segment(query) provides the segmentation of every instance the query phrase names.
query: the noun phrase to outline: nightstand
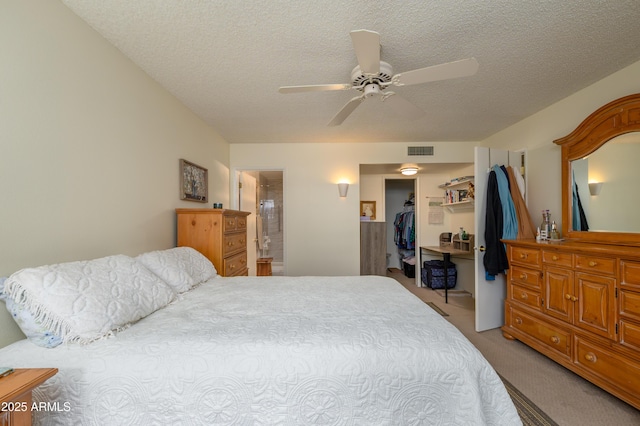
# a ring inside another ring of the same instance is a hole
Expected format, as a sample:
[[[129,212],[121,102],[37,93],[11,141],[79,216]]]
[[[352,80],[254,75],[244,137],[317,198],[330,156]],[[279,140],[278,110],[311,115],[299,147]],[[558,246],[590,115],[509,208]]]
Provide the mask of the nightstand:
[[[29,368],[27,369],[17,369],[12,373],[4,377],[0,378],[0,426],[30,426],[32,423],[31,411],[32,405],[32,390],[46,381],[57,373],[59,369],[53,368]]]

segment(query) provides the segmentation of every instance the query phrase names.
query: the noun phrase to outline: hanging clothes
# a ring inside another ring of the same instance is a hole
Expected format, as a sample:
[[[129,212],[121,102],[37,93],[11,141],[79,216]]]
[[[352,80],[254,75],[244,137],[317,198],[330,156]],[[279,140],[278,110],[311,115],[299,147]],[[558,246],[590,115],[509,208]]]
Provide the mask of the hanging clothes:
[[[581,231],[589,231],[589,226],[586,215],[584,210],[578,193],[578,188],[576,183],[575,188],[576,196],[578,209],[578,213],[580,218],[580,227],[575,229],[579,229]]]
[[[494,165],[492,169],[496,174],[500,201],[502,206],[503,220],[503,229],[502,238],[507,239],[516,239],[518,231],[518,222],[515,207],[511,195],[511,191],[506,168],[503,166]]]
[[[534,225],[520,189],[525,186],[520,184],[518,177],[524,182],[519,172],[508,166],[507,169],[511,191],[511,197],[515,207],[518,224],[517,235],[517,239],[534,239],[536,234],[535,230],[536,228]]]
[[[503,205],[501,201],[500,196],[497,174],[503,172],[498,167],[498,173],[495,168],[490,171],[488,178],[486,200],[485,229],[485,240],[486,250],[483,259],[487,280],[494,280],[496,275],[503,272],[508,268],[508,262],[504,245],[500,240],[503,238],[503,217]]]
[[[415,213],[411,205],[411,208],[396,214],[396,217],[394,221],[394,242],[398,248],[402,249],[415,250]]]
[[[589,227],[585,213],[582,204],[580,200],[578,188],[577,184],[575,180],[575,176],[576,175],[572,174],[572,230],[588,231]]]

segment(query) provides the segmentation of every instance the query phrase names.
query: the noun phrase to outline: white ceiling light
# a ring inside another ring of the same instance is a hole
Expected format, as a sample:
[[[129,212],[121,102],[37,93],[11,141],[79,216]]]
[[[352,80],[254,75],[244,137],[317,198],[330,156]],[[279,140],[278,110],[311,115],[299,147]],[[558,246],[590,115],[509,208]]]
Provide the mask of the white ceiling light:
[[[402,174],[407,176],[414,175],[418,172],[418,168],[416,165],[410,164],[412,165],[403,165],[400,170]]]

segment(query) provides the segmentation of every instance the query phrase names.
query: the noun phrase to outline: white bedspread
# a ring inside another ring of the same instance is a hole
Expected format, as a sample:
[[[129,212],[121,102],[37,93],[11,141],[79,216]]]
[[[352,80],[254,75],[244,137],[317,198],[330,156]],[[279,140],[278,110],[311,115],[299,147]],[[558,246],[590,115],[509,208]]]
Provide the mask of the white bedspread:
[[[182,295],[177,301],[147,317],[113,337],[86,345],[64,344],[53,349],[42,348],[24,340],[0,350],[0,365],[16,367],[58,367],[60,372],[33,393],[36,401],[57,402],[60,409],[34,413],[36,424],[57,425],[277,425],[516,425],[521,424],[512,402],[494,369],[459,331],[394,280],[382,277],[242,277],[216,278]]]

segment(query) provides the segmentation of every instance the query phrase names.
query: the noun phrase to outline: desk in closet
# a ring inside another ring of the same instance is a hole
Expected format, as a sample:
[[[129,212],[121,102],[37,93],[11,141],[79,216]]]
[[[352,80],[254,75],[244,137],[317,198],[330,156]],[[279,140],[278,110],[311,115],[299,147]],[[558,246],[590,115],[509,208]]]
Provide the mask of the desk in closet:
[[[445,303],[448,303],[448,289],[447,285],[448,273],[448,267],[452,256],[465,259],[474,259],[473,252],[457,249],[450,246],[420,246],[420,266],[422,269],[423,263],[422,256],[424,251],[440,254],[442,255],[444,263],[444,277]]]

